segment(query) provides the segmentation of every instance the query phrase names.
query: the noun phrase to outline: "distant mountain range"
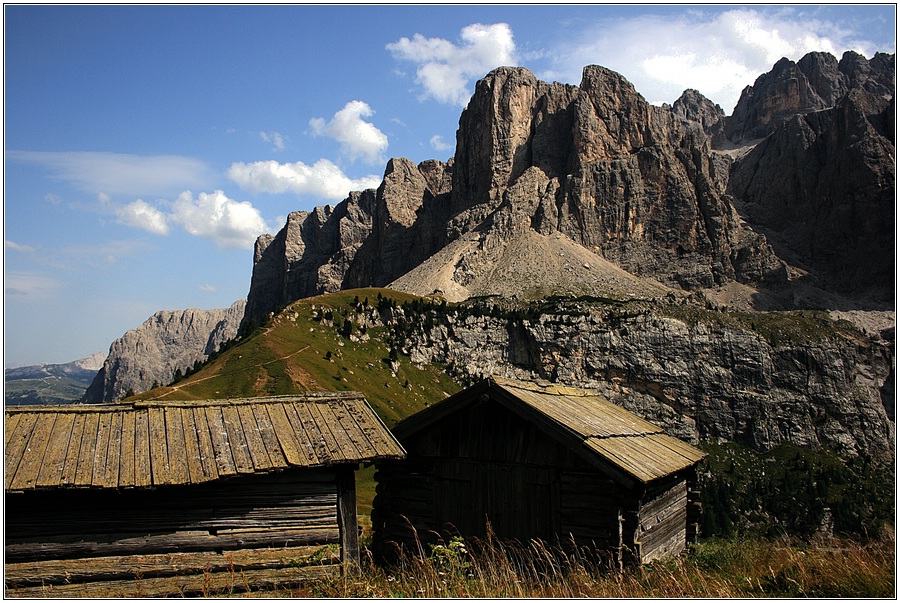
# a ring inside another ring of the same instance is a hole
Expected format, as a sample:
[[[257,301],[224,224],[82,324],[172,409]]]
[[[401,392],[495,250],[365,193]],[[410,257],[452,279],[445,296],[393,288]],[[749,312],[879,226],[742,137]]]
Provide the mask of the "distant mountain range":
[[[75,402],[81,398],[103,364],[106,354],[99,352],[79,360],[62,364],[40,364],[6,369],[4,378],[5,404],[9,405],[46,404],[59,404]]]

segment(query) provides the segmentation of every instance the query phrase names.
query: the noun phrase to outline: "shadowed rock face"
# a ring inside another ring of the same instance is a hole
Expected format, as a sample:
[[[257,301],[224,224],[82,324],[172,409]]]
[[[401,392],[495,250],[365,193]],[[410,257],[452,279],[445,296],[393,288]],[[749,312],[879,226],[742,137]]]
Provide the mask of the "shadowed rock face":
[[[598,390],[612,401],[664,427],[672,435],[688,441],[727,439],[765,451],[787,441],[805,447],[827,446],[846,458],[859,455],[891,458],[893,442],[892,348],[884,342],[853,343],[823,323],[821,336],[796,341],[778,336],[775,328],[767,337],[737,324],[687,320],[675,317],[672,307],[658,302],[623,313],[620,309],[582,308],[582,316],[545,314],[536,318],[516,319],[451,312],[442,320],[431,320],[428,328],[412,329],[404,350],[416,362],[441,362],[459,378],[475,381],[493,374],[523,380],[539,379]]]
[[[823,288],[861,297],[888,302],[893,300],[894,270],[894,200],[895,188],[894,101],[855,88],[843,96],[833,108],[794,117],[783,122],[747,155],[734,164],[728,190],[738,199],[745,218],[766,234],[781,256],[813,273]]]
[[[737,143],[760,139],[772,133],[777,126],[797,115],[823,110],[835,106],[852,88],[878,96],[893,98],[895,83],[894,55],[878,53],[870,60],[852,51],[847,51],[839,61],[832,55],[822,52],[809,53],[796,63],[785,58],[777,62],[771,71],[761,76],[743,91],[731,117],[726,120],[725,132],[728,140]]]

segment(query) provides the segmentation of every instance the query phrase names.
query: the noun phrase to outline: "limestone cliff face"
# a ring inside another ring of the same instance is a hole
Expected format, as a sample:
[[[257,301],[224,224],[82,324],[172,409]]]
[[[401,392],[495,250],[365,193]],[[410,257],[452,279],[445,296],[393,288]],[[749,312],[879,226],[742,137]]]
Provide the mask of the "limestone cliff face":
[[[873,455],[889,459],[893,453],[893,345],[880,337],[867,337],[821,317],[776,314],[755,316],[750,324],[715,310],[693,311],[690,304],[653,303],[640,305],[582,308],[575,312],[547,312],[534,317],[502,317],[493,312],[476,313],[461,311],[385,317],[390,321],[404,321],[406,337],[401,350],[417,362],[441,362],[458,378],[476,380],[493,374],[520,379],[539,379],[598,390],[612,401],[660,425],[671,434],[689,441],[717,439],[735,441],[765,451],[785,441],[806,447],[829,447],[845,457]]]
[[[508,245],[536,233],[543,236],[561,235],[621,269],[669,287],[692,290],[736,281],[755,284],[784,280],[785,268],[764,239],[743,223],[725,189],[729,163],[712,150],[713,131],[721,130],[720,110],[697,94],[686,94],[675,107],[651,107],[623,76],[597,65],[585,68],[580,86],[542,83],[527,69],[503,67],[482,78],[460,119],[455,156],[447,163],[433,161],[415,165],[404,159],[391,159],[379,190],[354,193],[339,205],[292,214],[280,233],[259,238],[246,317],[261,324],[271,311],[298,298],[340,288],[388,285],[403,276],[407,282],[426,280],[416,270],[441,250],[452,262],[432,289],[467,291],[472,281],[484,282]],[[530,269],[538,278],[550,268],[536,264]]]
[[[276,236],[263,235],[255,242],[254,267],[246,305],[245,317],[258,325],[264,323],[269,313],[291,301],[329,291],[339,290],[343,285],[346,272],[358,249],[372,232],[373,212],[376,204],[374,190],[353,193],[336,207],[327,206],[315,208],[312,212],[300,211],[289,214],[285,225]]]
[[[286,304],[301,298],[352,287],[385,285],[433,255],[447,239],[440,233],[447,220],[448,196],[451,164],[435,161],[427,161],[417,165],[405,159],[393,159],[388,163],[382,184],[378,189],[354,193],[336,206],[317,207],[311,212],[294,212],[289,215],[286,224],[276,236],[263,235],[256,241],[253,272],[245,316],[247,321],[263,324],[269,313]]]
[[[245,301],[240,299],[228,309],[168,311],[157,312],[137,328],[129,331],[111,344],[108,356],[80,402],[89,403],[118,402],[130,391],[137,393],[171,382],[176,370],[184,371],[198,361],[204,360],[222,344],[236,336],[244,313]]]

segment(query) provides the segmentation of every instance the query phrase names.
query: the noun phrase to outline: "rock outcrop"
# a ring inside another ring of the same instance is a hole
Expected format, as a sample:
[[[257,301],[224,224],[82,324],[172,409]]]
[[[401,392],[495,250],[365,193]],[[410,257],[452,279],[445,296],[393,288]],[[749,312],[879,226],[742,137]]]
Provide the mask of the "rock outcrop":
[[[337,206],[292,214],[279,234],[258,239],[246,319],[262,324],[270,312],[297,298],[349,287],[425,282],[418,270],[439,252],[455,264],[436,271],[432,260],[429,275],[442,274],[432,290],[491,293],[473,282],[485,283],[508,245],[536,233],[546,237],[561,234],[586,250],[635,276],[687,291],[740,282],[756,286],[784,281],[788,271],[764,238],[745,223],[726,190],[731,160],[713,149],[714,141],[725,136],[722,110],[694,91],[688,91],[671,107],[651,107],[624,77],[601,66],[586,66],[580,86],[542,83],[527,69],[502,67],[482,78],[460,119],[455,156],[447,163],[433,161],[415,165],[404,159],[392,159],[379,190],[354,193]],[[537,281],[554,267],[532,266]],[[508,283],[498,283],[497,291],[509,291]]]
[[[380,318],[385,325],[400,325],[399,351],[418,363],[439,362],[460,381],[476,381],[492,374],[524,380],[538,379],[600,391],[610,400],[664,427],[671,435],[690,441],[708,440],[735,441],[763,452],[785,442],[809,448],[828,447],[845,458],[859,456],[892,459],[894,442],[893,405],[893,332],[868,336],[848,324],[831,319],[824,313],[781,312],[738,315],[718,310],[699,309],[691,300],[671,300],[618,304],[571,302],[559,309],[548,305],[541,311],[514,311],[480,301],[453,308],[394,309]]]
[[[129,392],[137,393],[171,382],[176,371],[184,371],[193,366],[195,362],[204,360],[224,343],[236,336],[245,310],[245,300],[238,300],[228,309],[168,311],[157,312],[137,328],[129,331],[111,344],[109,354],[80,401],[86,403],[104,403],[120,401]]]
[[[894,100],[859,89],[852,89],[838,100],[833,108],[794,116],[781,122],[772,133],[733,165],[728,189],[739,202],[738,207],[747,220],[765,235],[781,257],[805,271],[818,287],[855,297],[890,303],[894,295],[895,161]]]
[[[854,51],[846,51],[839,62],[831,53],[811,52],[797,62],[784,58],[777,62],[771,71],[760,76],[752,85],[744,89],[731,117],[726,120],[725,131],[727,139],[735,143],[759,140],[773,132],[779,125],[793,117],[833,107],[852,89],[887,98],[893,98],[895,87],[895,56],[878,52],[870,61]]]

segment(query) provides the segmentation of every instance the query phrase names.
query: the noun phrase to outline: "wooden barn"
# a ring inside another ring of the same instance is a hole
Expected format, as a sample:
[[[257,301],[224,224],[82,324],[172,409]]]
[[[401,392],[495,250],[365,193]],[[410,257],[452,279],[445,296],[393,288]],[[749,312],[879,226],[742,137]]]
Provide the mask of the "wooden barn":
[[[400,422],[393,431],[407,452],[406,460],[377,462],[377,487],[373,510],[373,544],[377,557],[390,560],[402,546],[415,553],[420,542],[426,545],[458,534],[464,537],[485,537],[488,521],[496,538],[527,543],[534,538],[565,549],[573,544],[608,552],[617,563],[643,563],[682,551],[696,537],[700,511],[695,468],[705,453],[664,433],[662,429],[592,393],[576,389],[492,378],[466,389]]]
[[[5,596],[111,597],[227,593],[296,582],[306,577],[352,569],[359,561],[355,474],[361,462],[402,458],[405,452],[359,393],[331,393],[247,399],[167,402],[136,402],[132,404],[5,407]]]

